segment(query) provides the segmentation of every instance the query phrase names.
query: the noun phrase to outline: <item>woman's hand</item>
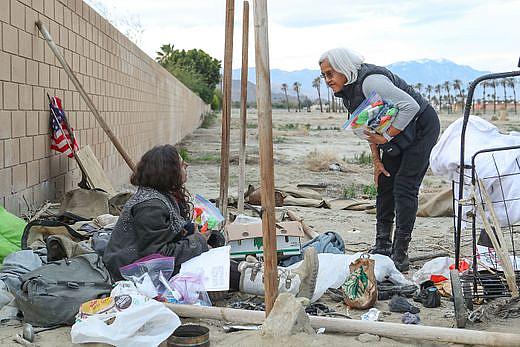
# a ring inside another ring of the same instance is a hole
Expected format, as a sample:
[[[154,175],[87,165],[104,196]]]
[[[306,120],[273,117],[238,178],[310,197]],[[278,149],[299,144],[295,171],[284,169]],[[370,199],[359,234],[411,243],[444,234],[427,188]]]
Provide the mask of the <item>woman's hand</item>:
[[[376,160],[375,162],[374,160],[374,181],[376,188],[378,185],[378,180],[380,175],[383,174],[387,177],[390,177],[390,173],[385,169],[384,165],[380,160]]]
[[[388,142],[385,138],[385,137],[374,132],[371,132],[367,130],[364,130],[365,139],[370,143],[378,145]]]

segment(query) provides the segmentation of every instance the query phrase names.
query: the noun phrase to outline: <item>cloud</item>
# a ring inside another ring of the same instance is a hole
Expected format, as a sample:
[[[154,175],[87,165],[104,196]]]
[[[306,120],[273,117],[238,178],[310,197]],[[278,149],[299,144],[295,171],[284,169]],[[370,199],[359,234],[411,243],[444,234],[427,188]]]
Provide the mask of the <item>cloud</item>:
[[[361,52],[369,62],[385,65],[395,62],[426,58],[444,58],[482,70],[498,71],[508,69],[518,60],[518,43],[520,39],[517,16],[520,11],[520,0],[395,0],[391,2],[386,0],[328,0],[324,2],[313,0],[269,0],[268,4],[270,51],[270,67],[288,70],[316,68],[318,58],[322,52],[333,47],[346,46]],[[89,0],[103,3],[112,11],[139,16],[145,31],[141,43],[142,49],[153,57],[161,44],[170,43],[181,49],[201,48],[218,59],[223,59],[224,40],[225,0],[205,0],[201,2],[181,0]],[[240,67],[242,1],[235,1],[234,67]],[[250,0],[250,66],[254,66],[253,4]]]

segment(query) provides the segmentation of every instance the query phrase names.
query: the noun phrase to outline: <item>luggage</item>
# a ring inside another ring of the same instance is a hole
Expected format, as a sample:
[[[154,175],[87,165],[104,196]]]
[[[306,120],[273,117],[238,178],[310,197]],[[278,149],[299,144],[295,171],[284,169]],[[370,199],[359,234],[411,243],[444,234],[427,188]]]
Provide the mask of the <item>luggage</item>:
[[[31,222],[26,225],[23,232],[21,243],[22,249],[26,249],[30,248],[32,249],[45,248],[47,239],[50,235],[65,235],[73,241],[78,242],[88,239],[89,236],[81,233],[75,230],[67,224],[57,220],[45,219],[40,219]]]
[[[110,276],[104,265],[100,256],[94,253],[81,255],[74,258],[49,263],[21,276],[22,283],[21,288],[14,293],[17,305],[24,315],[24,321],[33,325],[43,327],[73,324],[81,304],[90,300],[104,297],[109,295],[112,287]]]

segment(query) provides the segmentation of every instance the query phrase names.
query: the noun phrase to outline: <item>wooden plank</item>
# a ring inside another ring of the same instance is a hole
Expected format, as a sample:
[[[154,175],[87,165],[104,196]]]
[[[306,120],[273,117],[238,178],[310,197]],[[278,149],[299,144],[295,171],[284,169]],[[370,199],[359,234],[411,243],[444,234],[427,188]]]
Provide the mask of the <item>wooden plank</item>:
[[[240,120],[240,137],[239,160],[239,171],[238,194],[238,213],[244,213],[244,201],[245,179],[246,174],[245,170],[246,162],[246,146],[247,124],[247,96],[248,74],[248,58],[249,26],[249,1],[243,1],[243,21],[242,44],[242,56],[241,79],[241,97]]]
[[[480,214],[486,231],[498,256],[502,263],[502,265],[508,286],[513,298],[517,298],[519,294],[518,288],[516,284],[516,277],[506,244],[502,233],[501,226],[494,209],[492,201],[481,178],[477,180],[480,193],[488,210],[495,229],[495,233],[488,221],[488,217],[484,211],[483,205],[477,194],[475,189],[473,193],[477,208],[477,212]]]
[[[87,145],[82,148],[76,152],[76,158],[82,170],[85,174],[88,182],[92,188],[97,188],[105,190],[110,196],[117,194],[111,183],[105,174],[105,173],[99,162],[92,151],[90,147]]]
[[[254,5],[255,49],[257,105],[259,132],[260,172],[262,187],[261,197],[263,213],[262,217],[264,256],[264,281],[266,314],[268,315],[272,309],[278,293],[278,277],[276,248],[277,250],[276,236],[274,172],[272,132],[272,112],[269,55],[267,0],[255,0]]]
[[[483,331],[416,325],[404,325],[399,323],[376,322],[351,319],[322,317],[316,316],[309,316],[311,326],[316,329],[325,328],[326,332],[333,332],[351,334],[361,334],[365,333],[385,337],[399,339],[411,339],[417,341],[430,341],[461,344],[466,345],[493,346],[520,346],[520,334],[491,332]],[[172,304],[166,303],[167,307],[181,317],[203,319],[210,319],[243,324],[262,324],[264,320],[264,312],[230,308]]]

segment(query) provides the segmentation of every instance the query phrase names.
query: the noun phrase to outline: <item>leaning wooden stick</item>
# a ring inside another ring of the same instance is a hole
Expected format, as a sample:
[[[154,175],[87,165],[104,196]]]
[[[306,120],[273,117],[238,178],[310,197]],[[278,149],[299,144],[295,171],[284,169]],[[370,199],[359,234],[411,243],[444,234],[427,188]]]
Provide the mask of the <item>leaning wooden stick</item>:
[[[303,231],[310,239],[314,239],[315,237],[319,236],[319,233],[315,232],[311,227],[307,225],[303,222],[303,218],[297,215],[294,211],[288,210],[286,211],[287,215],[291,221],[297,221],[301,223]]]
[[[496,213],[492,205],[492,201],[481,179],[478,179],[478,185],[481,196],[487,206],[495,231],[494,231],[489,222],[481,201],[478,197],[476,189],[473,190],[474,198],[476,203],[477,211],[481,216],[484,226],[484,228],[489,237],[496,252],[501,262],[509,289],[511,292],[513,299],[519,296],[518,288],[516,284],[516,277],[509,254],[506,247],[506,243],[502,234],[500,223],[496,215]]]
[[[135,172],[135,165],[132,160],[101,115],[100,115],[93,102],[88,95],[68,64],[65,60],[51,36],[47,29],[39,19],[36,24],[44,38],[60,63],[85,102],[102,128],[123,158],[131,170]]]

